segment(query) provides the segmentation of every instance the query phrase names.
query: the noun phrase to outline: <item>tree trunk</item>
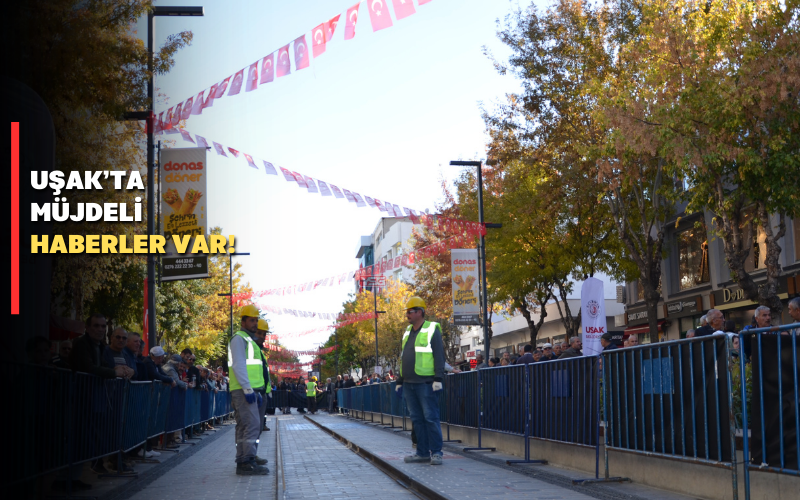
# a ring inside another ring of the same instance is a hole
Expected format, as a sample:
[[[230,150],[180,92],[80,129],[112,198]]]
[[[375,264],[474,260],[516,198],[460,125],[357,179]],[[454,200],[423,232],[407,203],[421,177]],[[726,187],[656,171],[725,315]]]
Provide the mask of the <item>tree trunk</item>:
[[[579,331],[581,327],[581,318],[582,310],[579,308],[578,316],[574,317],[572,314],[568,303],[567,296],[566,280],[565,280],[558,283],[559,294],[560,300],[557,300],[556,303],[562,322],[565,328],[565,338],[568,339],[574,336],[579,336]],[[565,304],[562,311],[561,303]]]
[[[530,342],[532,346],[535,346],[539,330],[543,324],[544,320],[547,315],[546,306],[547,301],[552,297],[552,293],[548,293],[546,298],[540,306],[540,314],[537,322],[533,323],[531,313],[528,307],[528,302],[526,297],[514,297],[521,306],[519,309],[524,318],[525,318],[529,328],[530,334]]]

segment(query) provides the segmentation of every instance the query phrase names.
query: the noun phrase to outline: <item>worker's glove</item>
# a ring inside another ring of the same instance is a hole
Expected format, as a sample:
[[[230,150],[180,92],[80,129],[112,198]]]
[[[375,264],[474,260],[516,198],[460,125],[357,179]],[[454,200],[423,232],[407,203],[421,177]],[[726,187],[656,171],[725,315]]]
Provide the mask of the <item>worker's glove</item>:
[[[271,393],[267,393],[267,397],[271,399],[272,397],[272,393],[270,392]]]
[[[442,382],[436,381],[434,381],[432,385],[432,390],[435,392],[442,390],[443,387]]]
[[[243,389],[245,396],[245,398],[248,404],[252,404],[256,402],[256,395],[252,388],[248,389]]]
[[[400,398],[402,399],[403,394],[403,390],[402,385],[397,385],[395,389],[396,391],[396,395]]]
[[[263,399],[260,393],[257,393],[257,403],[259,407],[263,404]]]

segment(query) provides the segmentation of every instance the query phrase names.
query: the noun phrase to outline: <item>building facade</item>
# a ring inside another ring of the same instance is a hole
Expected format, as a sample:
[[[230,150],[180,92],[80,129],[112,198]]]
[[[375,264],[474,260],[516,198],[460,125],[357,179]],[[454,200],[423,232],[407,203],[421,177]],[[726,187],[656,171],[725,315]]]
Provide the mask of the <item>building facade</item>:
[[[644,302],[642,288],[638,282],[626,283],[624,290],[626,308],[625,315],[617,317],[616,326],[625,328],[623,335],[638,334],[640,343],[684,339],[687,331],[698,327],[702,316],[712,307],[723,311],[726,320],[734,320],[737,330],[751,323],[757,304],[744,298],[741,288],[733,281],[725,259],[724,242],[711,232],[713,215],[709,212],[688,215],[683,213],[666,224],[665,247],[667,254],[662,263],[661,298],[658,307],[658,335],[651,338],[648,326],[648,312]],[[787,219],[786,233],[780,241],[781,249],[780,262],[783,269],[778,288],[779,296],[784,304],[783,318],[774,318],[774,324],[791,322],[785,304],[800,291],[800,220]],[[759,227],[754,235],[748,226],[744,236],[752,245],[745,267],[756,283],[763,283],[766,279],[764,260],[766,253],[765,235]],[[773,218],[774,227],[778,224],[777,216]]]
[[[398,258],[410,251],[409,241],[415,224],[407,217],[388,217],[380,219],[371,235],[361,236],[355,257],[359,260],[359,267],[364,267],[383,262],[387,263],[386,270],[381,274],[387,279],[393,279],[398,281],[413,282],[414,268],[397,265]],[[361,284],[357,282],[355,285],[357,293]]]

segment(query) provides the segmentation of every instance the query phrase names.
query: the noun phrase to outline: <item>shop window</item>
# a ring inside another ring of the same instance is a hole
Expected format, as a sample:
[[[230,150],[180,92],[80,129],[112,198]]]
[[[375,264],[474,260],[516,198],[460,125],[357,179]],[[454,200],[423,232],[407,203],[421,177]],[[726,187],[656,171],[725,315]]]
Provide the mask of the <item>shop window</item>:
[[[637,280],[637,301],[644,301],[644,287],[641,280]],[[658,288],[657,286],[657,291],[658,291],[660,295],[662,290],[661,281],[661,275],[659,278]]]
[[[708,246],[705,225],[688,229],[677,234],[679,290],[686,290],[697,286],[709,282],[709,269]]]
[[[750,272],[765,268],[766,246],[766,235],[763,229],[755,217],[755,211],[751,210],[745,213],[743,225],[744,240],[750,243],[750,251],[745,262],[745,271]]]

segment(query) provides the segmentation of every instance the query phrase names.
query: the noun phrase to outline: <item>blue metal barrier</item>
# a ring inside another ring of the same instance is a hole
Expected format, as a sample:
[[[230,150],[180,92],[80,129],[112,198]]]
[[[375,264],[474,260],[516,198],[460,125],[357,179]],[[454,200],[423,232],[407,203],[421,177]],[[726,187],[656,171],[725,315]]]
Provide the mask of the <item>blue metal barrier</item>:
[[[392,386],[392,383],[383,383],[379,385],[381,393],[381,414],[392,415],[391,406],[392,408],[392,399],[394,396],[393,392],[394,386]]]
[[[742,410],[743,446],[744,460],[747,465],[744,470],[745,498],[750,499],[750,470],[767,470],[783,474],[800,475],[800,410],[798,406],[800,391],[798,384],[800,361],[798,350],[800,322],[776,327],[750,329],[740,332],[737,381],[741,392]],[[752,394],[747,393],[747,374],[746,365],[749,361],[752,365]],[[749,429],[750,439],[746,439]]]
[[[148,416],[150,412],[151,395],[153,386],[153,382],[133,382],[127,381],[126,386],[125,403],[124,408],[122,426],[122,434],[121,451],[126,452],[142,444],[147,440],[148,434]]]
[[[446,412],[448,416],[448,423],[452,425],[477,428],[479,424],[480,398],[480,381],[478,377],[479,371],[472,371],[445,377],[445,388],[447,399]]]
[[[179,431],[185,427],[185,421],[186,401],[187,399],[186,394],[187,390],[176,387],[171,390],[169,401],[166,423],[165,432],[169,433]]]
[[[211,409],[211,394],[214,394],[204,390],[203,391],[197,391],[200,392],[200,396],[199,413],[200,413],[199,420],[201,422],[206,422],[212,418]]]
[[[396,388],[397,382],[392,382],[389,384],[391,397],[390,398],[390,415],[397,417],[403,417],[403,400],[397,394]]]
[[[502,367],[480,369],[482,376],[485,406],[485,416],[483,422],[484,428],[496,431],[521,435],[525,435],[525,401],[528,391],[525,378],[525,371],[526,365],[514,365]]]

